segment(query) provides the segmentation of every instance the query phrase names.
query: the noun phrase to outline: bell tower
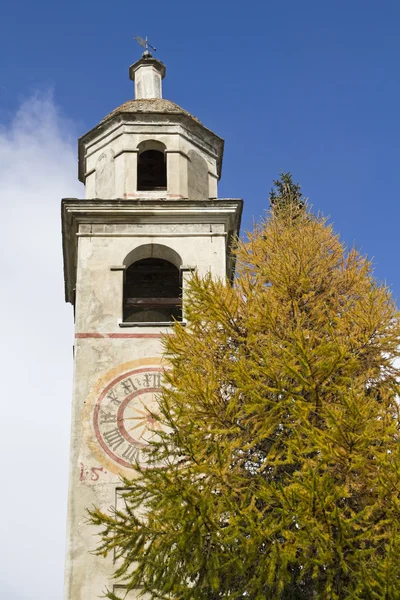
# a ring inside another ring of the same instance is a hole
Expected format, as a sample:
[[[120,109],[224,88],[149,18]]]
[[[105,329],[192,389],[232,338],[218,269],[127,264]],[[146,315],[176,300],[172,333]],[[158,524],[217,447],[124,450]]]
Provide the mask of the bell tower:
[[[162,81],[166,73],[165,65],[146,51],[140,60],[130,67],[129,74],[135,85],[135,99],[125,102],[79,139],[79,179],[85,184],[85,199],[63,199],[62,204],[62,224],[66,301],[73,304],[75,313],[74,376],[73,391],[65,600],[95,600],[108,588],[121,598],[125,597],[124,586],[111,578],[115,564],[89,553],[96,547],[95,530],[87,524],[86,509],[94,504],[105,510],[112,505],[121,506],[120,475],[133,476],[132,462],[145,460],[142,450],[155,430],[147,409],[155,407],[163,370],[162,335],[173,335],[174,320],[185,322],[185,286],[192,271],[232,280],[234,265],[230,252],[231,241],[239,232],[242,200],[217,198],[217,184],[221,175],[223,140],[177,104],[162,98]],[[137,598],[137,592],[130,592],[127,598]]]

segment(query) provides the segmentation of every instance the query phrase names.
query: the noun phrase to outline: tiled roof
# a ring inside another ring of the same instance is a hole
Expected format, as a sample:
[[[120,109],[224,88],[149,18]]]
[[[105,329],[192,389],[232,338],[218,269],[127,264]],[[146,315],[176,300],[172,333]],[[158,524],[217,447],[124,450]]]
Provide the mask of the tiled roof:
[[[114,116],[118,114],[127,113],[155,113],[178,114],[186,115],[194,120],[198,123],[202,124],[198,119],[176,104],[168,100],[159,98],[157,99],[145,99],[129,100],[108,114],[101,122],[102,123]]]

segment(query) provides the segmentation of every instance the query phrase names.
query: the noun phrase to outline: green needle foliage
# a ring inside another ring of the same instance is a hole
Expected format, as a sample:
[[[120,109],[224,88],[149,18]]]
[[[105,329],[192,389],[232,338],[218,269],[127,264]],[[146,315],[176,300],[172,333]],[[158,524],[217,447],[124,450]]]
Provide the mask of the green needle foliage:
[[[271,206],[276,209],[291,205],[295,207],[305,207],[305,200],[302,195],[300,185],[298,184],[294,184],[292,180],[292,176],[290,172],[286,173],[281,172],[280,179],[273,181],[274,186],[271,190],[269,196]]]
[[[388,289],[374,281],[370,263],[354,250],[347,251],[325,220],[313,214],[284,174],[267,217],[237,249],[237,278],[233,287],[220,280],[192,278],[187,305],[188,326],[177,325],[164,344],[171,369],[166,374],[167,383],[160,399],[160,417],[166,432],[148,447],[148,468],[135,467],[135,476],[125,482],[125,510],[108,514],[96,509],[89,512],[93,523],[102,528],[98,554],[116,553],[116,577],[131,589],[140,587],[153,599],[199,600],[274,599],[380,600],[400,598],[400,475],[398,381],[400,374],[393,362],[399,355],[400,329],[398,315]],[[279,201],[288,191],[293,201]]]

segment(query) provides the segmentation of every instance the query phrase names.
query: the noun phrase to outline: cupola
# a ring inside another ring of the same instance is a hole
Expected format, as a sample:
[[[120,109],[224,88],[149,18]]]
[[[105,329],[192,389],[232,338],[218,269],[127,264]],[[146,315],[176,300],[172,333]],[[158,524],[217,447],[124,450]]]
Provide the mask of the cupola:
[[[129,78],[134,81],[135,99],[129,100],[109,113],[98,125],[79,139],[79,180],[85,184],[87,199],[172,199],[205,200],[217,198],[217,184],[220,179],[224,144],[222,139],[203,125],[200,121],[175,103],[162,98],[162,82],[166,73],[165,65],[146,51],[141,59],[129,67]]]

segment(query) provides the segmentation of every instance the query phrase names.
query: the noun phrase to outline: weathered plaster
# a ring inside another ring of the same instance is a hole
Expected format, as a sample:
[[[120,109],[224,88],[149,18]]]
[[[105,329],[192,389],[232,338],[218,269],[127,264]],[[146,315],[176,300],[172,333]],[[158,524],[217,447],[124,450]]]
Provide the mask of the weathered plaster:
[[[125,103],[79,140],[79,175],[86,187],[86,200],[68,199],[62,202],[62,222],[66,300],[75,306],[74,382],[73,389],[65,600],[94,600],[102,595],[107,587],[124,599],[124,587],[112,580],[113,561],[92,554],[97,542],[94,528],[88,525],[86,509],[94,504],[105,510],[118,503],[119,475],[133,475],[128,462],[134,456],[144,461],[143,446],[150,434],[146,426],[148,414],[142,408],[154,402],[159,384],[160,371],[164,367],[162,335],[173,335],[173,328],[159,323],[122,323],[124,270],[133,262],[143,258],[164,258],[179,268],[182,282],[183,320],[187,298],[187,284],[193,270],[221,279],[232,278],[235,264],[230,251],[231,240],[239,231],[242,201],[231,199],[217,200],[217,183],[221,173],[223,141],[180,107],[161,98],[161,80],[165,74],[165,66],[153,58],[133,64],[129,75],[135,81],[137,100]],[[167,191],[137,192],[137,157],[141,150],[161,148],[165,151],[167,166]],[[131,591],[126,598],[132,600],[139,595]]]

